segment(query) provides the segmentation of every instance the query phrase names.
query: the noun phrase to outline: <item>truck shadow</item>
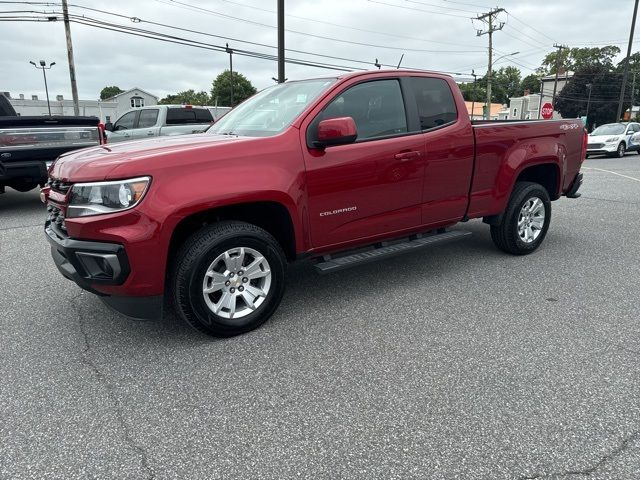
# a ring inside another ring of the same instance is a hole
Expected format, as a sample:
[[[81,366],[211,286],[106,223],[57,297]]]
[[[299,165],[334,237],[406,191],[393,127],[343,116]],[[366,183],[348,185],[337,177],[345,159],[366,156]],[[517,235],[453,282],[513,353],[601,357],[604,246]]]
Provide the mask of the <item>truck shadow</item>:
[[[396,289],[399,295],[409,285],[448,282],[453,277],[458,277],[472,261],[477,261],[478,255],[489,258],[505,255],[494,249],[485,226],[478,223],[465,229],[473,231],[474,235],[466,239],[447,245],[423,249],[374,263],[363,265],[328,275],[319,275],[311,262],[300,262],[289,267],[286,292],[279,309],[267,323],[257,330],[233,339],[215,339],[199,333],[183,322],[172,309],[166,309],[164,318],[150,321],[138,321],[127,319],[109,310],[98,298],[88,294],[84,296],[87,307],[86,317],[93,326],[101,331],[98,335],[110,337],[117,343],[115,336],[126,336],[125,342],[130,343],[132,338],[142,344],[155,344],[159,347],[170,347],[175,344],[197,345],[203,343],[220,342],[249,341],[257,335],[263,337],[281,336],[283,330],[295,331],[318,322],[328,320],[333,314],[326,313],[326,318],[317,312],[327,312],[343,305],[371,302],[371,308],[375,308],[376,292],[385,296],[393,295]],[[429,301],[425,297],[425,307]]]
[[[7,187],[6,193],[0,195],[0,215],[3,213],[30,213],[36,211],[44,211],[45,207],[40,200],[39,193],[39,189],[35,189],[31,191],[23,193],[19,192]]]

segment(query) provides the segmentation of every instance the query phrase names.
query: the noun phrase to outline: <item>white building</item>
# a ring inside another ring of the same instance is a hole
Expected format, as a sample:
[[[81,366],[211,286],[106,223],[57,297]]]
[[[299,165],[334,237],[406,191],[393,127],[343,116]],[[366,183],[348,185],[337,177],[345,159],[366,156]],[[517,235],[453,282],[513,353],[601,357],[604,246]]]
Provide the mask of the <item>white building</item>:
[[[540,94],[528,94],[526,91],[524,96],[510,98],[509,109],[506,115],[501,115],[502,119],[516,120],[519,119],[537,119],[542,118],[539,112],[541,106],[547,103],[552,103],[555,79],[555,75],[549,75],[541,79],[541,85],[542,99]],[[573,76],[573,72],[567,72],[559,75],[556,93],[556,99],[565,86]],[[555,110],[552,118],[558,119],[563,117]]]
[[[146,106],[157,105],[158,103],[158,97],[139,88],[134,88],[107,99],[105,101],[113,102],[117,103],[117,108],[118,116],[132,108],[137,108]]]
[[[134,88],[103,101],[99,100],[79,100],[79,115],[84,116],[96,116],[104,123],[116,121],[124,113],[132,108],[148,105],[156,105],[159,98],[139,88]],[[19,116],[40,116],[49,114],[46,98],[40,98],[36,95],[32,95],[27,99],[24,94],[19,94],[17,98],[12,97],[9,92],[4,92]],[[51,115],[74,116],[73,100],[64,98],[61,94],[54,97],[50,96]]]

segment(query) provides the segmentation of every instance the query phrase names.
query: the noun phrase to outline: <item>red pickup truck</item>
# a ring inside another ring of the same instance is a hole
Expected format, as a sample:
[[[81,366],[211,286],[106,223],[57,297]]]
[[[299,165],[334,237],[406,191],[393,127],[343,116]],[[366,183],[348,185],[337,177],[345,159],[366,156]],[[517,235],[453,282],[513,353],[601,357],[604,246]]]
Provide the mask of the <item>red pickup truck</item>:
[[[515,255],[526,254],[538,249],[549,229],[552,201],[564,196],[576,198],[583,178],[579,171],[586,153],[587,135],[579,120],[541,121],[470,122],[461,93],[452,78],[441,74],[398,70],[353,73],[338,77],[289,82],[267,88],[231,111],[203,134],[159,138],[86,149],[61,156],[50,169],[50,182],[43,192],[49,214],[45,229],[54,260],[62,274],[122,313],[135,318],[158,318],[167,299],[191,326],[213,336],[232,336],[258,327],[274,313],[284,293],[286,264],[301,258],[315,258],[319,272],[325,273],[466,236],[468,232],[445,229],[461,221],[483,217],[498,248]]]

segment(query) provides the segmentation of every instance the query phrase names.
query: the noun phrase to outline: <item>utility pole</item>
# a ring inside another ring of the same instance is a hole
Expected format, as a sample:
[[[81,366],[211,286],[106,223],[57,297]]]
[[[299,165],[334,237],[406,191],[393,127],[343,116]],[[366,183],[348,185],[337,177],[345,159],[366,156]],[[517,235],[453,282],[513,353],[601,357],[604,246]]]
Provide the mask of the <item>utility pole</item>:
[[[230,73],[230,103],[232,104],[228,105],[233,108],[234,98],[234,89],[233,82],[234,84],[233,71],[233,64],[232,59],[233,51],[229,46],[227,42],[226,47],[226,52],[229,53]]]
[[[537,119],[540,119],[541,115],[542,102],[544,91],[544,83],[543,78],[545,77],[541,77],[540,80],[540,90],[539,105]]]
[[[635,102],[634,100],[635,98],[635,89],[636,73],[634,70],[632,78],[631,99],[631,104],[629,108],[629,121],[631,121],[631,117],[633,112],[633,106]]]
[[[472,70],[471,76],[472,75],[474,79],[473,85],[472,102],[471,116],[470,114],[470,117],[473,122],[474,111],[475,107],[476,85],[477,75],[473,69]]]
[[[555,110],[555,96],[556,98],[558,80],[560,64],[560,60],[562,53],[562,49],[568,49],[568,46],[555,43],[553,47],[558,49],[556,58],[556,62],[554,87],[552,97],[552,102],[551,102],[554,112]]]
[[[489,37],[488,59],[487,82],[486,118],[486,119],[490,119],[491,94],[492,70],[492,56],[493,52],[492,37],[494,31],[502,30],[505,24],[506,23],[500,21],[498,27],[494,23],[495,17],[500,13],[506,10],[503,8],[495,8],[484,14],[479,15],[475,18],[485,23],[489,26],[486,30],[477,30],[477,37],[488,33]]]
[[[63,14],[66,38],[69,69],[74,109],[74,115],[79,117],[79,104],[77,87],[73,51],[69,17],[68,10],[67,0],[62,0]]]
[[[633,43],[633,38],[635,27],[638,8],[639,0],[635,0],[634,10],[633,14],[628,46],[627,54],[624,61],[624,70],[621,89],[617,113],[616,121],[619,121],[622,113],[622,107],[623,103],[626,84],[628,76],[629,64],[629,57],[631,56],[631,52]]]
[[[284,0],[278,0],[277,5],[277,17],[278,39],[277,45],[278,57],[278,83],[284,83],[286,79],[285,78],[285,23],[284,4]]]
[[[590,106],[590,101],[592,89],[593,84],[589,83],[585,85],[588,89],[588,99],[586,113],[585,118],[586,116],[587,122],[587,128],[588,126],[588,117]]]

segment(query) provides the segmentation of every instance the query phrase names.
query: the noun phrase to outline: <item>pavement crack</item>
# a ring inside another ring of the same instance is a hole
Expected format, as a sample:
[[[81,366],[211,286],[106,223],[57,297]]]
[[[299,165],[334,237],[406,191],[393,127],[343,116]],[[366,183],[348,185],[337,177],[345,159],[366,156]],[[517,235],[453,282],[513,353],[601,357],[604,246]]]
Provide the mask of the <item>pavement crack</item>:
[[[113,385],[109,380],[108,376],[98,367],[91,357],[91,347],[86,327],[85,317],[81,310],[78,300],[84,293],[81,291],[69,300],[73,309],[77,315],[79,328],[83,341],[83,348],[81,354],[81,361],[93,374],[99,383],[103,385],[113,406],[117,422],[120,426],[123,433],[122,439],[129,447],[132,450],[139,455],[142,467],[147,473],[146,478],[149,480],[155,479],[155,473],[150,464],[147,452],[142,446],[136,443],[133,437],[132,432],[124,417],[122,405]]]
[[[520,480],[531,480],[549,478],[563,478],[573,476],[590,476],[603,466],[603,465],[624,453],[631,443],[639,439],[640,439],[640,431],[636,431],[631,434],[622,440],[620,444],[610,452],[602,457],[598,462],[591,466],[580,470],[568,470],[560,472],[544,473],[535,473],[531,475],[524,475],[519,477]]]

